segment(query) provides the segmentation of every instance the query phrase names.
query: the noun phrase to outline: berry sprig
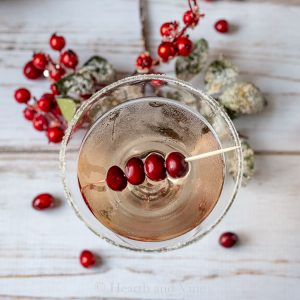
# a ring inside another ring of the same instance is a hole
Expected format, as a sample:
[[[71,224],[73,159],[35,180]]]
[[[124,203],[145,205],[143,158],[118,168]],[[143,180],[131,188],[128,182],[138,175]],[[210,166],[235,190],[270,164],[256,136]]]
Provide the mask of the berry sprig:
[[[189,38],[189,37],[186,33],[188,29],[192,29],[198,25],[200,18],[204,16],[204,14],[201,14],[199,7],[196,0],[188,0],[189,8],[183,15],[183,21],[184,25],[180,30],[179,22],[176,21],[163,23],[160,28],[160,32],[162,39],[160,44],[157,49],[158,58],[153,58],[147,51],[143,52],[137,57],[136,62],[136,68],[137,72],[142,73],[148,73],[153,72],[153,68],[158,65],[162,62],[167,62],[177,56],[181,56],[185,57],[190,55],[193,49],[193,42]]]
[[[75,71],[79,61],[76,53],[72,49],[64,50],[66,43],[65,38],[54,33],[50,38],[49,44],[52,49],[59,52],[59,56],[56,62],[49,54],[42,52],[34,53],[31,61],[27,62],[24,67],[23,72],[27,79],[33,80],[43,77],[41,76],[48,77],[51,82],[50,89],[52,93],[44,93],[39,99],[32,97],[30,91],[25,88],[20,88],[15,91],[15,100],[19,103],[27,105],[23,111],[24,118],[32,122],[34,128],[39,131],[46,131],[49,142],[56,143],[61,142],[67,125],[65,120],[62,115],[57,103],[56,97],[59,93],[55,83],[68,73]]]

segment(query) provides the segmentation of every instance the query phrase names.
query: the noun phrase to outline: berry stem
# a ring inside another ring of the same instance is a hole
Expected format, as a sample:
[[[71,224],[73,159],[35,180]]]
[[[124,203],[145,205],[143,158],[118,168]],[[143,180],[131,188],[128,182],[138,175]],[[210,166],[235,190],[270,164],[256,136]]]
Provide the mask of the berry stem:
[[[194,156],[188,157],[184,160],[187,162],[193,161],[209,157],[213,156],[227,152],[235,150],[241,147],[239,146],[233,146],[235,147],[231,147],[217,150],[209,152],[199,154]]]

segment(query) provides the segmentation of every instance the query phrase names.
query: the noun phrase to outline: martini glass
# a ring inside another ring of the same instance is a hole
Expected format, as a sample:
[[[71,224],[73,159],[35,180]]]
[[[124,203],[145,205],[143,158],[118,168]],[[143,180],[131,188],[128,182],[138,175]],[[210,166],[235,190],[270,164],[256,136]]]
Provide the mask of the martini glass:
[[[66,197],[78,216],[96,235],[117,246],[138,251],[165,251],[180,248],[198,240],[207,234],[219,223],[231,206],[240,186],[242,174],[242,154],[238,135],[229,117],[215,100],[185,82],[161,75],[139,75],[120,80],[100,90],[81,106],[70,123],[62,143],[60,155],[60,164],[64,189]],[[113,165],[117,165],[124,169],[126,162],[132,157],[138,157],[144,161],[147,155],[154,152],[164,156],[171,152],[178,151],[187,157],[236,146],[234,150],[203,159],[189,162],[189,171],[183,178],[175,179],[169,176],[164,180],[155,183],[147,177],[142,185],[129,185],[123,191],[117,192],[110,189],[105,182],[106,171]]]

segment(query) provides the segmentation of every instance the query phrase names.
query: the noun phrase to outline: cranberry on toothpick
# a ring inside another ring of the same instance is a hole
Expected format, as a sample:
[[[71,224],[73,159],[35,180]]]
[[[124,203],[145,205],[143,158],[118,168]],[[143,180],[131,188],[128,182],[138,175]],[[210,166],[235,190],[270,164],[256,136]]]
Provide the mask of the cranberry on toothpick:
[[[155,153],[151,153],[153,154],[148,155],[145,160],[145,168],[146,176],[150,179],[154,181],[158,181],[163,180],[165,179],[167,175],[166,174],[165,161],[162,155]]]
[[[238,241],[238,236],[234,233],[230,232],[226,232],[222,234],[221,235],[219,238],[219,244],[224,247],[226,248],[230,248],[234,246]]]
[[[134,157],[127,161],[125,168],[125,175],[129,183],[133,185],[138,185],[143,183],[145,179],[144,163],[143,162],[140,158]]]
[[[87,250],[83,250],[80,255],[80,262],[83,267],[88,268],[94,265],[95,265],[96,261],[96,257],[95,256],[91,251]]]
[[[32,207],[37,210],[42,210],[52,207],[54,203],[54,198],[51,194],[47,193],[43,193],[38,195],[33,199],[32,203]]]
[[[125,189],[127,185],[127,179],[124,173],[120,167],[116,166],[113,166],[109,168],[109,169],[106,176],[106,182],[109,188],[110,188],[115,191],[121,191]]]
[[[184,177],[187,173],[189,169],[189,165],[188,164],[185,160],[185,156],[179,152],[172,152],[168,154],[166,158],[166,169],[169,175],[174,178],[179,178]]]

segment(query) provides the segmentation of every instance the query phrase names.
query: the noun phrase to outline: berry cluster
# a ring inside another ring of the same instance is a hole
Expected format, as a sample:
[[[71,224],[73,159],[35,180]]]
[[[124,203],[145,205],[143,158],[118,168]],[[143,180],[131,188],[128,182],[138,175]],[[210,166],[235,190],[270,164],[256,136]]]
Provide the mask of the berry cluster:
[[[106,177],[106,182],[109,188],[115,191],[121,191],[125,189],[128,182],[133,185],[139,185],[143,183],[146,176],[153,181],[160,181],[165,179],[168,175],[173,178],[179,178],[184,177],[187,173],[189,168],[188,164],[185,160],[185,156],[179,152],[172,152],[167,155],[166,159],[161,155],[157,153],[153,152],[147,156],[144,162],[139,157],[133,157],[128,160],[125,166],[125,172],[121,168],[117,166],[113,166],[109,168]]]
[[[42,52],[34,53],[32,60],[26,63],[24,67],[23,72],[26,78],[33,80],[40,78],[43,76],[47,77],[51,80],[50,93],[45,93],[38,99],[32,97],[30,91],[25,88],[20,88],[15,91],[15,100],[19,103],[26,104],[23,114],[26,119],[32,122],[34,128],[39,131],[46,131],[49,142],[58,143],[62,140],[66,126],[66,123],[57,104],[56,97],[58,94],[58,90],[55,82],[61,79],[66,74],[68,69],[74,72],[78,63],[78,58],[76,53],[70,49],[63,51],[66,44],[65,38],[54,33],[50,38],[49,44],[52,49],[59,52],[59,62],[55,62],[50,55]]]
[[[144,52],[139,55],[136,60],[136,68],[139,73],[148,73],[153,71],[153,67],[158,65],[161,62],[167,62],[176,56],[189,56],[193,49],[193,44],[186,33],[189,28],[194,28],[199,22],[200,18],[205,15],[200,14],[199,7],[196,0],[189,0],[189,9],[183,15],[183,19],[184,26],[181,30],[177,21],[171,22],[167,22],[163,24],[160,29],[160,33],[162,38],[162,43],[158,46],[157,53],[159,57],[158,59],[153,59],[148,52]]]

